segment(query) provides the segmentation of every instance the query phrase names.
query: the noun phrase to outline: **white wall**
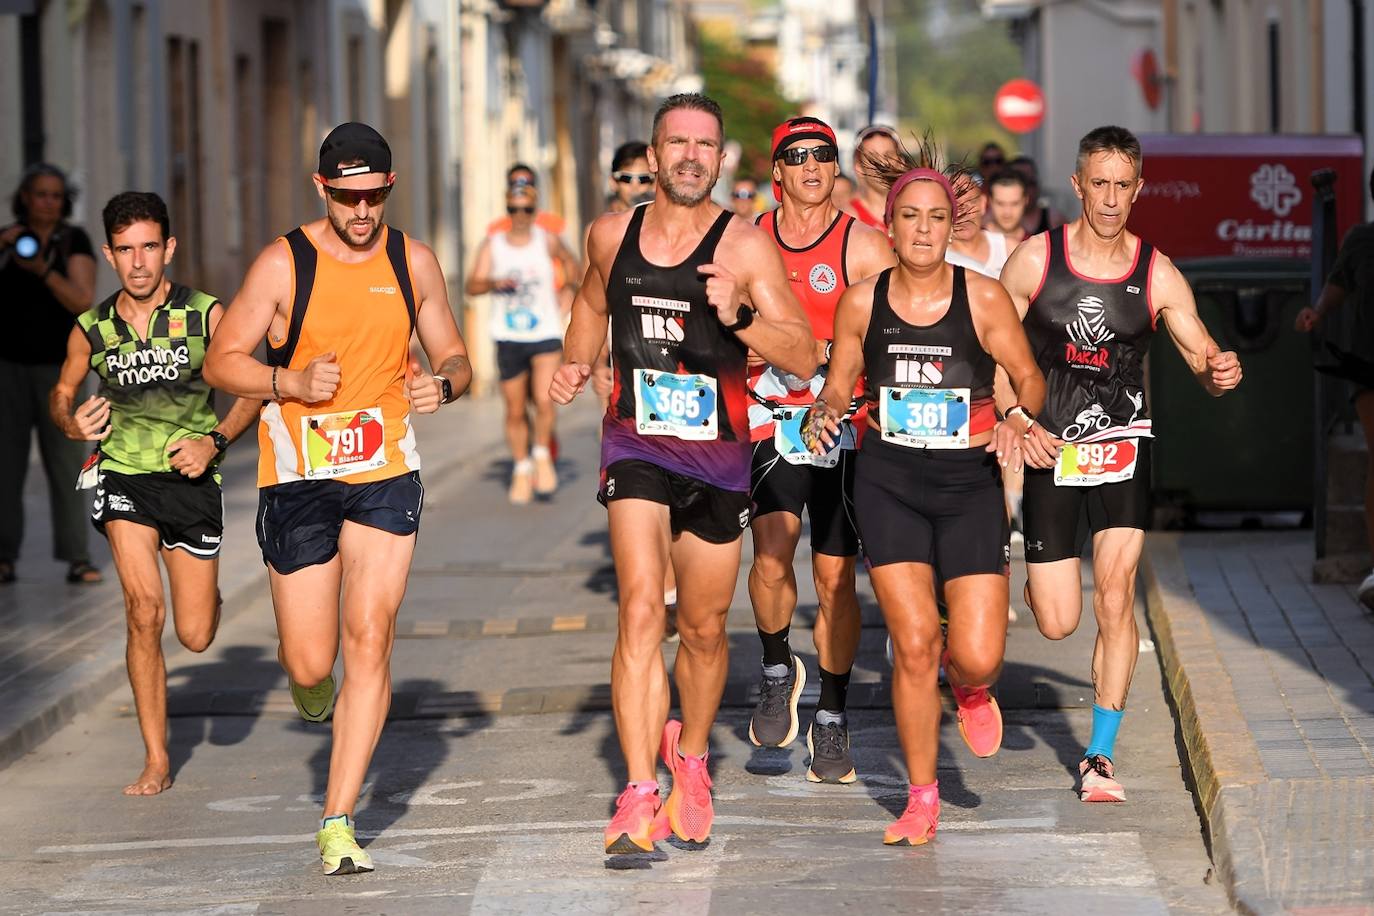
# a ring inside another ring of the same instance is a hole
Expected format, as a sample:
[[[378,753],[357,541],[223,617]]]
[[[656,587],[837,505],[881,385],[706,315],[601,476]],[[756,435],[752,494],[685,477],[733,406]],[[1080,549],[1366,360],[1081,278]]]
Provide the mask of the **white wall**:
[[[1078,208],[1067,179],[1074,167],[1078,142],[1089,130],[1107,124],[1117,124],[1138,133],[1165,129],[1165,106],[1150,112],[1141,90],[1131,73],[1131,60],[1138,50],[1162,46],[1155,3],[1079,3],[1052,4],[1041,9],[1041,85],[1046,97],[1046,117],[1039,136],[1038,162],[1042,189],[1066,215],[1075,214]]]

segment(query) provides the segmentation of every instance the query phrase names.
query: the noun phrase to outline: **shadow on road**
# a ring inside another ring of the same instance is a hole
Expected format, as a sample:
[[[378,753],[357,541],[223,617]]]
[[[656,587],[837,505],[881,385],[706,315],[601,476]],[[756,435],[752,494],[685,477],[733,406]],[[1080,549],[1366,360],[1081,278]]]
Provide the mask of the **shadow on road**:
[[[168,672],[169,715],[169,755],[173,780],[191,758],[199,745],[206,742],[213,746],[233,746],[249,738],[260,716],[260,708],[254,704],[232,702],[232,698],[247,696],[245,690],[259,696],[276,686],[284,674],[276,658],[268,656],[266,648],[255,645],[232,645],[221,648],[215,660],[180,666]],[[202,702],[192,702],[190,714],[177,714],[177,708],[184,700],[200,698]]]

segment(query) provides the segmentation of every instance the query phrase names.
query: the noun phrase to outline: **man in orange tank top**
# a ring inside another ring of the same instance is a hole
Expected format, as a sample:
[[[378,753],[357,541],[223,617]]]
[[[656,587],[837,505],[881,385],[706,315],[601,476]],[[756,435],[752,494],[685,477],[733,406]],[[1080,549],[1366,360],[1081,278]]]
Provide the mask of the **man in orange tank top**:
[[[750,723],[749,738],[757,746],[787,746],[804,730],[811,759],[806,775],[811,782],[851,783],[856,779],[845,713],[848,682],[860,634],[860,615],[855,589],[855,567],[859,544],[852,505],[855,437],[848,421],[843,446],[814,457],[799,441],[799,418],[825,383],[836,306],[846,287],[893,265],[894,257],[887,237],[834,208],[831,198],[838,170],[838,145],[832,129],[818,118],[798,117],[779,124],[773,134],[772,194],[782,205],[759,219],[759,224],[780,251],[791,288],[808,315],[819,369],[812,378],[799,378],[771,365],[757,364],[750,369],[751,485],[754,561],[747,581],[763,653],[759,698]],[[818,603],[814,633],[821,690],[814,721],[802,730],[797,707],[806,679],[805,665],[791,650],[787,637],[798,600],[794,561],[800,538],[803,509],[810,519],[812,568]]]
[[[328,213],[271,244],[256,259],[215,335],[205,361],[205,379],[226,392],[261,400],[258,535],[269,574],[280,640],[279,659],[289,675],[292,697],[306,721],[323,722],[334,711],[330,768],[317,844],[326,875],[372,871],[372,860],[357,844],[351,818],[389,707],[392,638],[418,530],[423,494],[410,413],[430,413],[463,394],[472,379],[466,349],[449,305],[441,269],[432,249],[383,224],[384,203],[396,180],[385,138],[367,125],[348,122],[332,130],[322,145],[314,182]],[[411,333],[416,331],[435,374],[425,373],[408,351]],[[341,643],[348,676],[336,700],[332,671]],[[252,355],[266,337],[266,365]]]

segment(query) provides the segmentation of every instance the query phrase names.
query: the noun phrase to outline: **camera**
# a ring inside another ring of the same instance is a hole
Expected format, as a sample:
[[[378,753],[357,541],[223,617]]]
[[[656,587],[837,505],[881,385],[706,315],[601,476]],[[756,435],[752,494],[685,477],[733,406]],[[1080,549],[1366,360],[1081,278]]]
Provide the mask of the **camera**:
[[[14,239],[13,248],[16,256],[23,259],[31,259],[37,256],[41,249],[41,243],[35,234],[26,228]]]

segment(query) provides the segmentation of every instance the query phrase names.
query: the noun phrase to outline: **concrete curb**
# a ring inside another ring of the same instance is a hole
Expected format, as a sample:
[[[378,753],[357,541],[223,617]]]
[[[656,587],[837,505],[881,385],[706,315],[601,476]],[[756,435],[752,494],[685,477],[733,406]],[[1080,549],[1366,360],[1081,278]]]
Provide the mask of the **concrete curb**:
[[[1285,910],[1270,894],[1265,845],[1259,820],[1253,813],[1257,797],[1264,794],[1268,783],[1250,728],[1241,712],[1230,676],[1222,663],[1203,609],[1198,605],[1178,548],[1178,534],[1149,532],[1141,566],[1149,618],[1163,666],[1168,691],[1174,703],[1210,844],[1214,864],[1235,906],[1242,912],[1258,914],[1281,913]]]
[[[91,708],[127,682],[123,638],[113,639],[66,671],[54,686],[54,693],[30,713],[0,732],[0,770],[28,752],[66,725],[74,716]],[[430,498],[441,497],[445,490],[488,463],[494,448],[501,449],[500,403],[493,398],[465,402],[466,412],[455,420],[467,429],[480,428],[491,434],[460,436],[460,447],[448,450],[433,446],[423,472],[429,482]],[[249,535],[247,544],[238,536],[233,550],[222,553],[220,579],[224,597],[220,627],[261,602],[270,611],[258,547]],[[169,670],[182,649],[171,627],[167,627],[163,647]],[[599,420],[599,415],[590,421],[581,412],[563,415],[561,426],[568,432]],[[122,614],[109,624],[112,633],[122,633]],[[232,522],[226,515],[226,529],[232,525],[241,528],[238,510]],[[244,579],[235,585],[225,580],[234,578]],[[423,417],[421,422],[436,422]]]

